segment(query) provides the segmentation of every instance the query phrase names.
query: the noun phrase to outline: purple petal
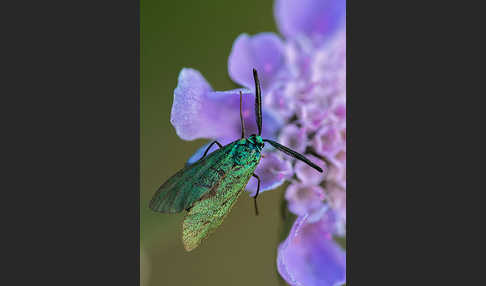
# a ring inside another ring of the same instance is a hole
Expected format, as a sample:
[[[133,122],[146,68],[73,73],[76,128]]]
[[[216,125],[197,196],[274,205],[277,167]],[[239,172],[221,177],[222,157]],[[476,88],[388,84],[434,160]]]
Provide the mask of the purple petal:
[[[329,170],[326,179],[330,181],[332,181],[344,188],[346,187],[346,152],[345,148],[344,148],[340,150],[333,156],[328,158],[332,164],[329,166]]]
[[[278,114],[280,118],[286,120],[291,117],[294,113],[295,106],[294,101],[292,97],[288,97],[285,91],[286,87],[284,84],[279,84],[278,86],[274,86],[266,95],[263,99],[263,104],[264,108],[268,108]]]
[[[306,155],[307,158],[316,164],[324,170],[322,173],[318,172],[307,164],[301,161],[297,161],[294,168],[296,175],[299,179],[299,180],[305,184],[312,185],[317,185],[321,183],[327,175],[328,171],[325,162],[318,158],[312,155]]]
[[[315,39],[322,39],[328,37],[333,34],[336,30],[345,25],[346,4],[345,0],[277,0],[274,7],[274,11],[277,24],[281,33],[288,38],[292,38],[300,34],[303,34]]]
[[[290,162],[284,160],[280,157],[274,152],[264,152],[259,164],[256,169],[254,173],[259,176],[261,182],[260,189],[260,193],[264,191],[269,190],[276,188],[281,185],[284,181],[292,176],[293,172]],[[257,178],[252,177],[246,187],[253,197],[256,193],[257,187]]]
[[[314,86],[310,85],[307,79],[295,79],[286,83],[285,92],[287,98],[291,98],[295,102],[297,106],[308,103],[313,99],[312,92],[311,92]]]
[[[279,138],[279,143],[299,153],[303,153],[305,151],[307,144],[307,137],[305,128],[300,128],[293,124],[291,124],[284,127],[281,132]]]
[[[229,74],[232,80],[237,83],[254,91],[254,81],[252,71],[254,67],[258,72],[261,86],[264,93],[271,84],[272,80],[281,69],[284,63],[284,59],[283,44],[280,38],[274,33],[260,33],[253,36],[246,34],[242,34],[238,36],[233,45],[228,62],[228,68]]]
[[[320,187],[315,185],[311,185],[294,182],[286,189],[285,197],[288,202],[288,207],[291,212],[299,216],[313,213],[319,209],[322,208],[323,204],[322,202],[324,198],[324,190]]]
[[[326,189],[327,201],[329,205],[333,210],[335,214],[335,229],[337,235],[344,236],[346,232],[346,192],[345,187],[340,186],[340,185],[333,182],[328,182],[326,185]]]
[[[191,165],[201,159],[205,151],[211,143],[212,142],[207,142],[209,143],[205,144],[202,146],[187,160],[186,165]],[[207,155],[208,155],[215,151],[218,147],[219,146],[214,146],[208,151]]]
[[[340,97],[335,100],[331,109],[333,116],[335,116],[338,121],[346,122],[346,102],[345,97]]]
[[[302,216],[298,217],[293,226],[288,237],[278,248],[277,266],[280,274],[291,286],[311,286],[331,286],[340,285],[346,281],[346,255],[344,251],[332,238],[332,230],[333,224],[328,211],[323,215],[319,221],[312,223],[308,220],[309,216]]]
[[[233,138],[228,143],[238,139],[241,137],[241,126],[239,106],[239,91],[242,90],[243,94],[242,106],[242,110],[245,127],[245,136],[247,137],[252,134],[256,134],[258,130],[257,127],[254,109],[255,97],[253,93],[246,89],[235,89],[236,90],[224,91],[218,91],[209,93],[209,101],[213,103],[212,107],[213,115],[217,122],[216,123],[215,128],[226,128],[226,132],[220,136],[212,138],[220,138],[224,141],[225,138]],[[265,138],[275,138],[277,130],[282,126],[282,120],[275,113],[270,110],[262,109],[262,136]]]
[[[311,40],[305,37],[295,37],[297,38],[290,39],[286,42],[285,51],[286,59],[289,69],[293,76],[298,77],[307,77],[313,66],[312,64],[313,60],[312,58],[314,53],[314,46]]]
[[[311,81],[320,85],[322,90],[319,92],[325,96],[345,96],[346,90],[346,39],[345,30],[341,30],[337,34],[325,47],[317,51],[312,60],[312,72]]]
[[[204,101],[206,97],[206,94],[212,90],[210,85],[198,71],[188,68],[183,68],[180,73],[178,79],[178,84],[174,92],[174,97],[171,114],[171,124],[174,126],[179,137],[185,140],[192,140],[196,138],[205,137],[207,130],[208,124],[206,123],[211,121],[204,112]]]
[[[305,127],[310,130],[314,131],[318,129],[327,117],[328,113],[326,109],[317,104],[306,104],[299,107],[297,113],[300,120]]]
[[[346,142],[343,138],[342,134],[337,126],[331,122],[319,128],[321,129],[316,133],[313,142],[313,146],[319,154],[331,157],[335,155],[339,150],[345,146]]]
[[[238,89],[227,91],[212,91],[212,88],[200,73],[193,69],[185,68],[179,73],[178,85],[174,92],[174,99],[171,114],[171,122],[175,129],[179,137],[185,140],[192,140],[200,138],[209,138],[213,139],[226,138],[233,138],[235,140],[241,137],[241,126],[239,112],[239,92],[242,91],[243,95],[243,112],[245,119],[245,127],[248,127],[248,132],[255,132],[256,128],[254,110],[254,96],[248,89]],[[264,133],[266,137],[272,137],[281,124],[273,115],[266,111],[263,111]]]
[[[279,117],[273,112],[266,110],[262,110],[262,137],[266,139],[270,139],[275,140],[277,132],[283,124]],[[252,112],[248,116],[244,116],[245,124],[245,136],[247,137],[253,134],[257,134],[258,132],[255,115],[252,108]],[[241,138],[241,133],[240,136]]]

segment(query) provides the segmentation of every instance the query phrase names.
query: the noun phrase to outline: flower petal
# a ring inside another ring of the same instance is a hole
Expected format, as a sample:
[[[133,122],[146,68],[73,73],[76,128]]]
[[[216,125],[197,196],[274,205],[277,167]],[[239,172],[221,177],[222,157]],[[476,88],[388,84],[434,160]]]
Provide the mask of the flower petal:
[[[295,172],[300,181],[308,185],[318,185],[323,181],[326,176],[328,172],[326,164],[324,161],[312,155],[307,154],[306,157],[324,170],[322,173],[318,172],[307,164],[299,160],[295,163]]]
[[[200,138],[209,138],[213,139],[232,138],[236,140],[241,137],[241,125],[239,111],[240,100],[239,95],[241,90],[243,97],[243,104],[242,109],[245,121],[245,125],[248,135],[257,130],[254,112],[254,95],[249,89],[238,89],[226,91],[212,91],[211,87],[200,73],[194,69],[184,68],[179,75],[178,85],[174,92],[174,100],[171,113],[171,122],[175,129],[179,137],[185,140],[192,140]],[[281,123],[278,118],[269,111],[263,110],[263,135],[269,138],[273,138]]]
[[[346,146],[345,138],[343,139],[342,133],[339,127],[333,122],[329,122],[329,123],[321,127],[319,131],[316,134],[312,143],[315,150],[320,154],[328,157],[332,157],[344,147]]]
[[[254,67],[258,72],[259,78],[262,90],[265,92],[271,84],[272,80],[281,69],[284,64],[284,49],[282,40],[275,33],[260,33],[253,36],[246,34],[242,34],[238,36],[233,45],[228,61],[228,69],[230,77],[233,81],[254,91],[254,81],[252,71]]]
[[[346,232],[346,192],[345,188],[334,182],[327,182],[326,189],[327,201],[329,205],[333,210],[335,214],[335,226],[336,234],[340,236],[344,236]]]
[[[277,114],[268,110],[262,110],[262,137],[266,139],[270,139],[275,140],[277,131],[280,129],[283,123]],[[253,134],[257,134],[258,132],[255,115],[253,111],[253,105],[252,110],[247,112],[243,111],[244,118],[245,124],[245,136],[247,137]],[[237,138],[241,137],[241,130]],[[239,126],[239,131],[241,128]]]
[[[321,187],[314,185],[303,184],[298,182],[294,182],[286,189],[285,197],[288,202],[288,207],[291,212],[299,216],[313,213],[319,209],[323,206],[322,200],[324,199],[324,191]]]
[[[331,108],[333,116],[335,116],[338,121],[344,122],[345,125],[346,121],[346,98],[344,97],[337,97],[333,103],[333,105]]]
[[[316,39],[320,39],[328,37],[334,33],[339,28],[345,25],[346,4],[345,0],[276,0],[274,8],[274,12],[278,28],[283,35],[290,38],[303,34]]]
[[[205,137],[206,130],[204,130],[205,123],[209,120],[204,113],[204,101],[207,93],[211,91],[212,89],[210,85],[198,71],[190,68],[183,68],[179,74],[178,80],[178,84],[174,91],[174,98],[171,113],[171,124],[174,126],[179,137],[185,140],[192,140],[196,138]]]
[[[259,176],[261,182],[260,189],[260,193],[269,190],[274,189],[281,185],[285,180],[291,177],[293,173],[292,168],[290,162],[282,159],[277,153],[273,152],[264,152],[259,164],[256,169],[254,173]],[[253,197],[256,193],[258,180],[252,176],[246,188],[250,193]]]
[[[311,40],[306,37],[300,36],[288,40],[286,43],[285,50],[286,60],[289,67],[289,71],[295,76],[308,77],[311,70],[312,64],[312,57],[315,52],[314,46]]]
[[[291,124],[284,127],[281,132],[279,138],[279,143],[299,153],[303,153],[305,151],[307,144],[307,136],[305,128],[299,128],[296,124]]]
[[[303,104],[297,109],[297,113],[300,120],[303,125],[310,130],[314,131],[317,130],[328,116],[328,111],[320,105],[311,103],[309,104]]]
[[[210,109],[213,113],[212,116],[215,120],[215,124],[212,128],[225,130],[220,136],[215,136],[211,138],[220,138],[224,141],[225,138],[232,138],[234,139],[226,142],[228,143],[237,140],[241,137],[241,123],[239,109],[240,104],[239,97],[239,91],[241,90],[243,95],[242,104],[242,110],[245,127],[245,136],[247,137],[252,134],[256,134],[258,130],[257,127],[255,114],[254,110],[255,98],[254,94],[247,89],[237,89],[228,91],[216,91],[208,94],[208,98],[212,105]],[[262,136],[265,138],[275,138],[277,130],[282,126],[282,122],[275,113],[264,109],[262,112]]]
[[[311,81],[320,85],[321,89],[319,92],[324,96],[329,96],[333,97],[340,96],[345,96],[346,92],[346,33],[344,29],[337,32],[335,36],[322,48],[315,53],[312,60],[311,73]]]
[[[240,90],[243,95],[243,102],[242,109],[245,122],[246,135],[256,133],[257,128],[254,111],[254,107],[255,97],[251,91],[247,89],[237,89],[225,91],[213,91],[210,85],[199,72],[193,69],[185,68],[180,72],[178,84],[174,92],[174,102],[172,105],[171,120],[170,121],[176,130],[178,136],[185,140],[192,140],[200,138],[222,139],[233,138],[236,140],[241,137],[240,106]],[[266,138],[275,138],[275,134],[282,124],[281,120],[269,110],[263,110],[263,131],[262,135]]]
[[[326,181],[331,182],[338,185],[345,190],[346,188],[346,150],[347,149],[343,148],[332,157],[326,157],[329,161],[330,165],[328,167],[328,172],[326,177]]]
[[[332,239],[332,220],[330,211],[327,211],[319,221],[311,223],[308,215],[298,217],[293,226],[287,239],[278,247],[277,267],[280,274],[290,285],[321,286],[331,286],[340,285],[346,281],[346,256],[344,250]]]
[[[294,114],[295,106],[294,101],[292,97],[288,97],[285,91],[286,86],[283,84],[279,84],[278,86],[274,86],[266,95],[263,99],[263,108],[267,108],[273,111],[278,114],[280,118],[284,120],[288,120]]]

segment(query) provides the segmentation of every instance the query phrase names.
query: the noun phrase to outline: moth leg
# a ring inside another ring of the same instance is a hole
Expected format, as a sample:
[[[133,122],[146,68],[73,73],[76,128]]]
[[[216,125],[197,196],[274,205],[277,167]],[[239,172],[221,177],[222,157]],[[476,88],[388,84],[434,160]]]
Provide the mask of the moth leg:
[[[260,190],[260,186],[261,182],[260,178],[255,174],[252,174],[252,176],[256,178],[258,180],[257,189],[256,195],[254,197],[254,201],[255,213],[258,217],[259,213],[257,205],[257,201],[256,200]]]
[[[217,141],[213,141],[208,147],[205,151],[205,152],[201,158],[198,160],[202,160],[207,154],[210,149],[215,143],[221,148],[224,147]]]

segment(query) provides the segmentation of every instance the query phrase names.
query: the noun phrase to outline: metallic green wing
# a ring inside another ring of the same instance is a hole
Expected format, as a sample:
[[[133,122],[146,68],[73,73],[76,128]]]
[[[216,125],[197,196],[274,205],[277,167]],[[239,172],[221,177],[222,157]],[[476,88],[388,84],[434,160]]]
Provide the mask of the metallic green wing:
[[[244,146],[240,145],[233,148],[234,162],[231,167],[220,179],[214,188],[193,205],[186,215],[183,224],[183,242],[186,250],[190,251],[197,247],[201,242],[204,239],[218,227],[219,227],[241,194],[252,175],[260,159],[260,152]]]
[[[205,194],[214,190],[221,178],[227,174],[233,163],[233,160],[230,155],[238,141],[235,141],[213,152],[201,160],[180,170],[159,187],[152,199],[149,206],[153,211],[165,213],[177,213],[189,208]]]

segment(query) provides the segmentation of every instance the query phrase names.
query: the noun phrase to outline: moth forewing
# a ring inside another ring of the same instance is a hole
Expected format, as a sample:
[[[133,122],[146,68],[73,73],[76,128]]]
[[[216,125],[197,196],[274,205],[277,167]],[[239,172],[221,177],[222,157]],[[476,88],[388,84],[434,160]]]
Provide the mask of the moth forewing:
[[[198,246],[201,242],[205,238],[221,225],[224,219],[228,214],[247,184],[260,160],[260,154],[259,150],[252,150],[248,145],[242,144],[234,147],[228,155],[233,159],[233,166],[222,176],[211,191],[206,194],[190,208],[184,219],[183,226],[183,242],[186,250],[190,251]],[[242,139],[240,143],[247,142]]]
[[[191,251],[200,245],[201,241],[208,237],[215,229],[221,225],[225,217],[227,216],[242,192],[241,190],[234,193],[230,193],[227,198],[217,198],[217,197],[199,201],[195,203],[193,207],[187,212],[183,222],[183,243],[186,250]]]
[[[227,145],[220,149],[216,150],[203,159],[182,169],[166,181],[157,191],[150,202],[149,206],[153,211],[165,213],[178,213],[192,206],[193,203],[198,200],[211,190],[214,185],[218,182],[223,173],[225,173],[232,167],[232,160],[226,154],[233,148],[237,141]]]

